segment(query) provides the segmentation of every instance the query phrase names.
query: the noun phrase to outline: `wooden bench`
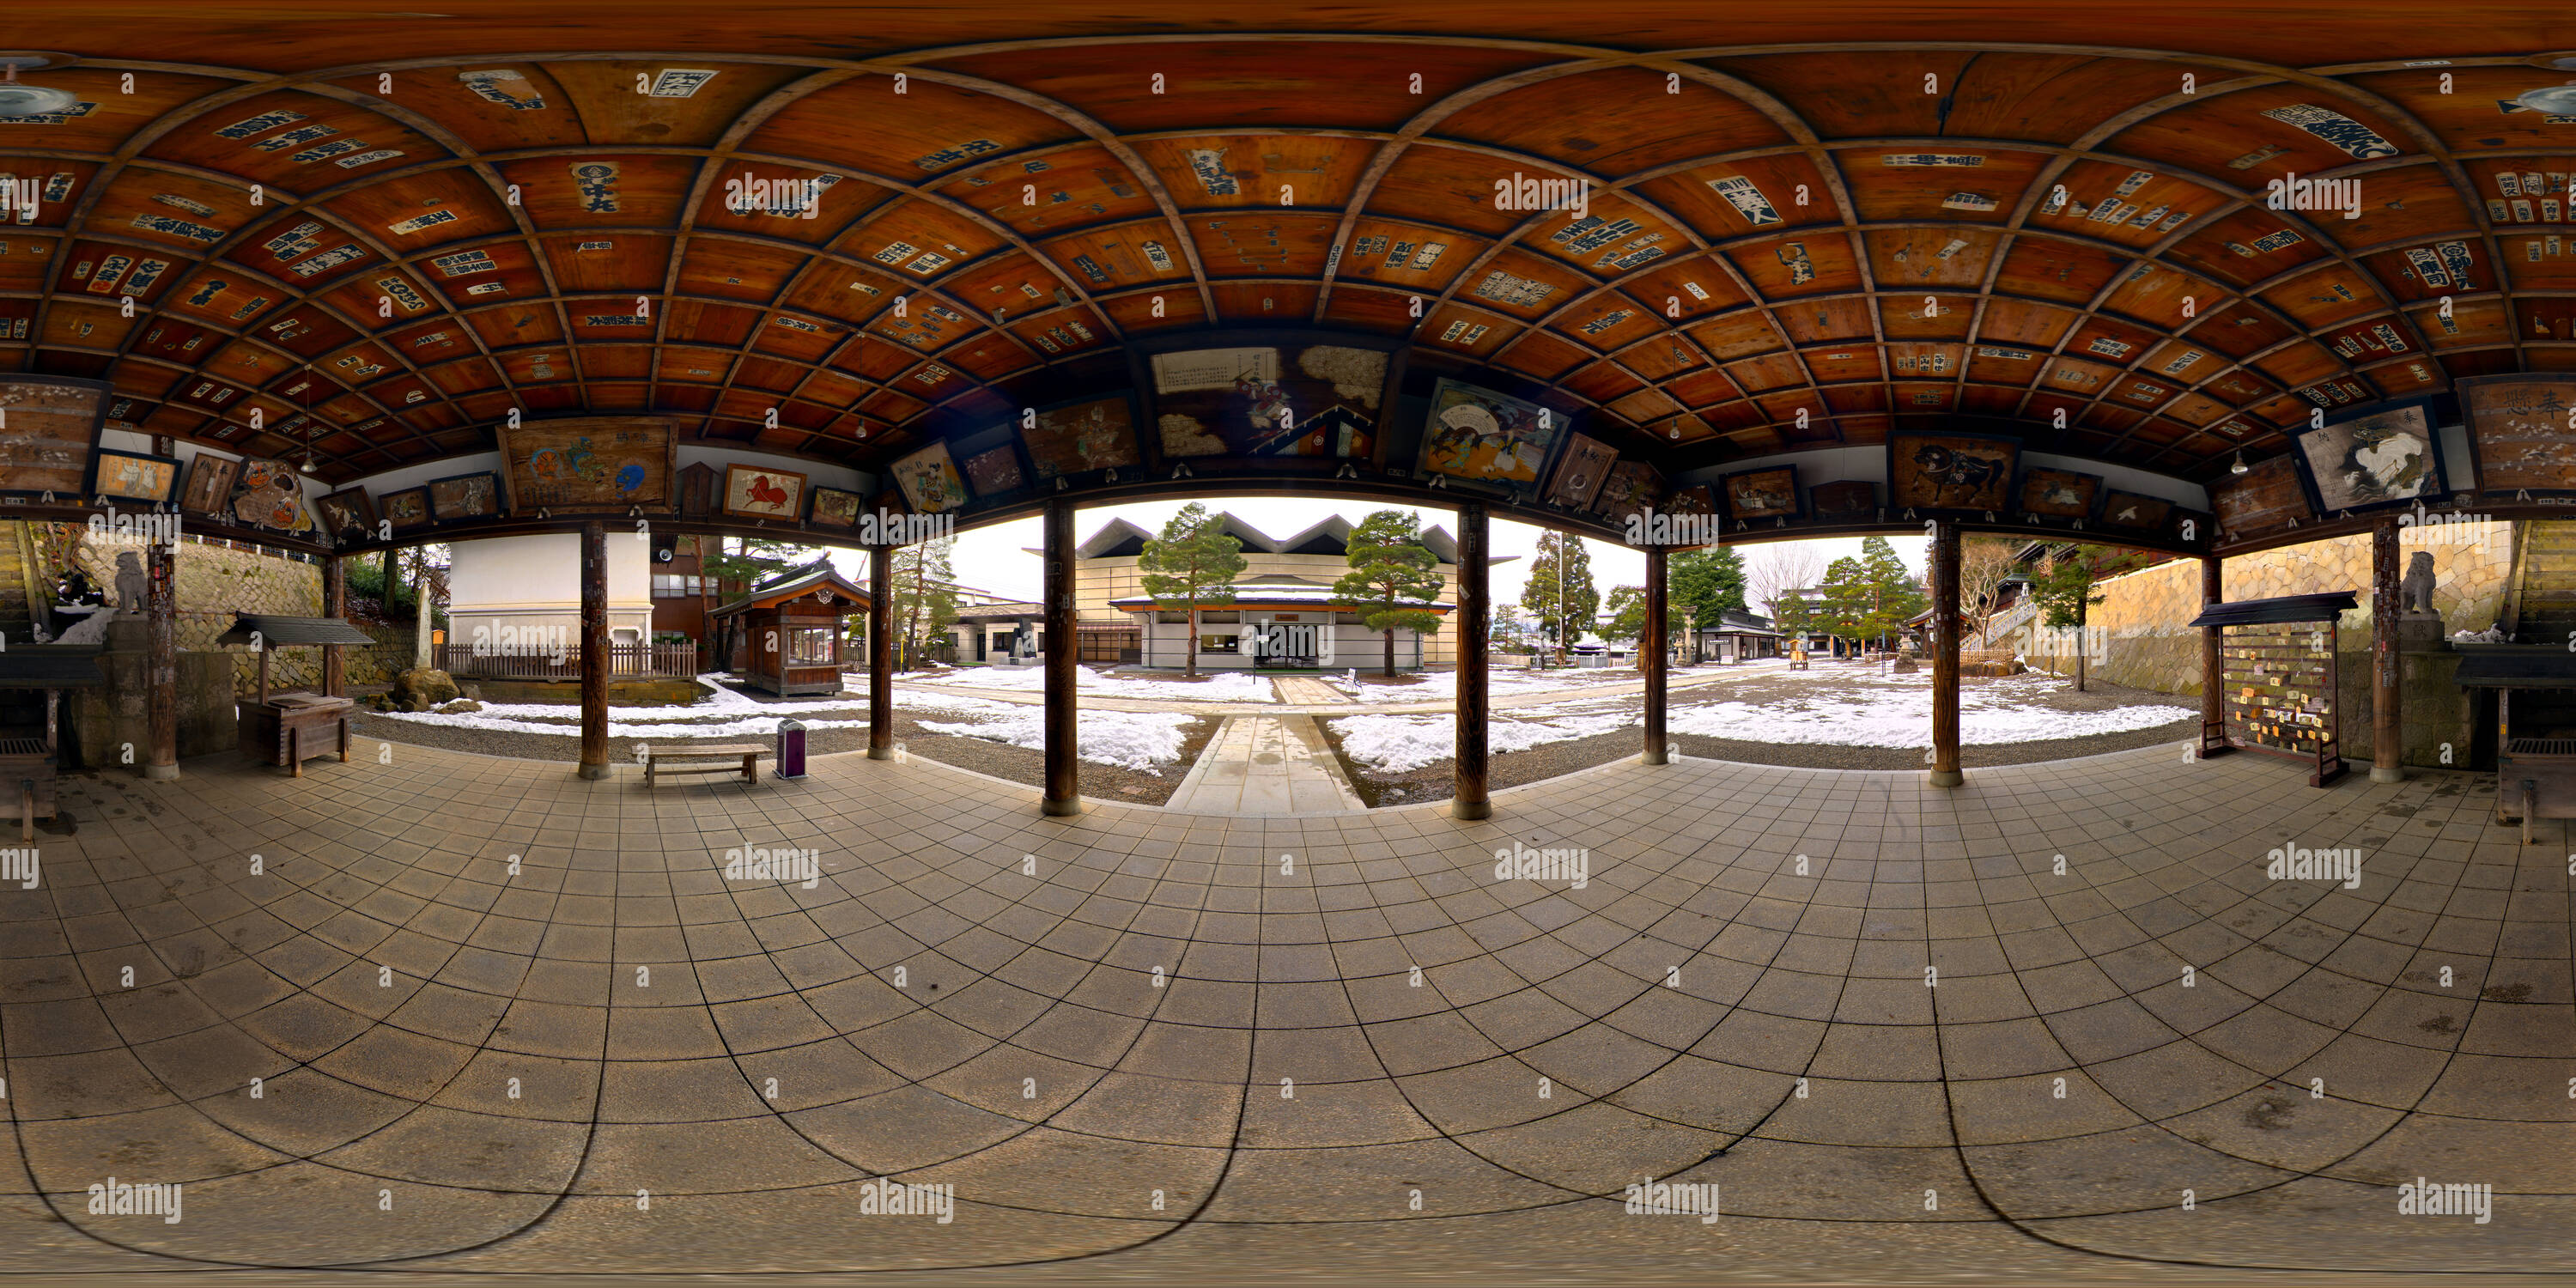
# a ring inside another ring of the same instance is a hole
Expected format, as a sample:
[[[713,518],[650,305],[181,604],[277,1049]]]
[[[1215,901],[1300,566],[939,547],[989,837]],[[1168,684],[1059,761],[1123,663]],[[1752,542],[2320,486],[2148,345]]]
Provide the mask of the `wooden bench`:
[[[760,757],[774,755],[772,748],[757,744],[703,745],[685,744],[645,744],[645,781],[649,788],[659,775],[727,774],[739,771],[747,783],[757,783],[757,762]]]
[[[55,818],[56,760],[43,739],[22,737],[0,737],[0,782],[17,788],[21,827],[21,842],[33,842],[36,818]]]

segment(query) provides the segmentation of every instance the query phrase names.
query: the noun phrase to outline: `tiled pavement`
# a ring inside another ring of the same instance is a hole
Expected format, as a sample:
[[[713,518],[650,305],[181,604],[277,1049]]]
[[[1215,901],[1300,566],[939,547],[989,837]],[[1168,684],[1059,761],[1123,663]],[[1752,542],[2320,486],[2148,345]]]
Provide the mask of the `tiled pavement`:
[[[2244,1266],[2421,1272],[2576,1270],[2576,1023],[2571,1023],[2569,848],[2553,823],[2527,852],[2483,817],[2491,794],[2463,773],[2311,791],[2292,764],[2248,757],[2188,764],[2170,749],[1975,772],[1964,790],[1929,792],[1915,775],[1625,763],[1498,795],[1493,821],[1456,823],[1435,807],[1273,820],[1101,805],[1070,821],[1040,818],[1030,791],[929,763],[823,757],[802,784],[579,783],[561,766],[406,748],[288,780],[214,756],[169,785],[113,777],[65,784],[78,835],[42,837],[42,884],[0,887],[0,1042],[17,1169],[0,1173],[0,1271],[142,1271],[239,1264],[529,1273],[987,1268],[975,1280],[1162,1276],[1682,1280],[1728,1277],[2241,1281]],[[1721,1219],[1623,1214],[1622,1188],[1650,1177],[1721,1184]],[[2366,848],[2360,888],[2263,879],[2266,849]],[[2494,1219],[2397,1215],[2398,1182],[2491,1183]],[[723,879],[725,849],[818,849],[817,888]],[[183,1182],[184,1219],[87,1213],[87,1185]],[[1588,850],[1587,882],[1495,880],[1492,854],[1515,845]],[[862,1215],[868,1182],[953,1185],[954,1217]]]

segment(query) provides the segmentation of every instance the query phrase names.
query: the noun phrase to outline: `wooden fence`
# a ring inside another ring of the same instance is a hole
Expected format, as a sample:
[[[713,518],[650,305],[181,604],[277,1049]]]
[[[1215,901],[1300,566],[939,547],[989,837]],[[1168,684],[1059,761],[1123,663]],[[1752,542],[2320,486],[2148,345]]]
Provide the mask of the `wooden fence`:
[[[434,647],[434,664],[452,677],[530,680],[578,680],[583,672],[578,639],[567,641],[563,653],[475,652],[471,647],[442,643]],[[612,676],[694,676],[702,671],[697,643],[656,643],[633,645],[611,645],[608,649],[608,673]]]

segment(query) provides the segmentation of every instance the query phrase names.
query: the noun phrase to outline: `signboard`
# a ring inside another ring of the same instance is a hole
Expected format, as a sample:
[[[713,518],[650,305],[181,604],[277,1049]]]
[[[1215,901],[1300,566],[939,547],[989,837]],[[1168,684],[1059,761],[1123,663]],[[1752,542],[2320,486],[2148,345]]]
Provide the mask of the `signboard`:
[[[654,514],[673,510],[677,437],[671,421],[648,417],[577,417],[524,422],[516,428],[496,427],[509,508],[513,512],[624,513],[635,507]]]
[[[2336,628],[2333,622],[2308,621],[2231,626],[2224,630],[2222,667],[2227,735],[2230,745],[2313,761],[2317,767],[2310,784],[2321,787],[2343,772],[2338,740]]]
[[[2460,380],[2458,388],[2480,488],[2489,493],[2544,492],[2560,494],[2576,493],[2576,378],[2522,375]]]

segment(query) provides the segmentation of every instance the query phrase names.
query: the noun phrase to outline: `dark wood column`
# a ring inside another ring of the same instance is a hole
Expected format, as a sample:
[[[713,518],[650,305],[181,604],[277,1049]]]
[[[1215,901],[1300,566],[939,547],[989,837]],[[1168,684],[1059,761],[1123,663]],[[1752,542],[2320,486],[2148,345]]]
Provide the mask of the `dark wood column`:
[[[2200,757],[2204,759],[2231,751],[2225,729],[2224,686],[2224,629],[2220,627],[2203,627],[2201,640],[2203,693],[2201,702],[2202,728]],[[2207,554],[2201,558],[2202,598],[2205,607],[2223,602],[2223,558]]]
[[[606,538],[604,521],[592,520],[582,526],[580,563],[581,751],[578,776],[584,779],[605,779],[608,775],[608,653]]]
[[[345,559],[341,556],[325,556],[322,565],[323,616],[339,618],[346,616],[346,586]],[[324,696],[341,696],[345,683],[344,645],[324,645],[323,651],[322,692]]]
[[[869,669],[869,760],[887,760],[893,758],[894,722],[892,710],[893,664],[892,613],[892,546],[881,545],[869,547],[870,565],[868,631]]]
[[[1954,523],[1936,523],[1928,548],[1930,597],[1932,601],[1932,722],[1933,758],[1929,781],[1935,787],[1957,786],[1963,782],[1960,745],[1960,531]]]
[[[1043,517],[1044,617],[1046,632],[1044,659],[1044,778],[1043,813],[1053,816],[1072,816],[1083,810],[1078,788],[1077,625],[1075,574],[1074,508],[1070,500],[1059,498],[1048,501]]]
[[[1488,663],[1491,610],[1489,591],[1489,523],[1486,508],[1479,502],[1462,503],[1458,511],[1459,654],[1455,702],[1455,793],[1452,816],[1462,819],[1483,819],[1491,816],[1488,740]]]
[[[147,718],[150,744],[142,777],[151,780],[173,780],[180,776],[178,763],[177,650],[175,627],[175,542],[155,542],[147,545],[144,560],[147,572],[146,617]]]
[[[2372,697],[2374,760],[2369,779],[2376,783],[2404,782],[2399,638],[2401,609],[2399,527],[2394,518],[2387,518],[2372,529],[2373,609],[2373,693]]]
[[[1642,763],[1649,765],[1669,764],[1666,718],[1669,664],[1667,551],[1661,547],[1645,548],[1644,624],[1638,641],[1645,684],[1643,703],[1644,731]]]

